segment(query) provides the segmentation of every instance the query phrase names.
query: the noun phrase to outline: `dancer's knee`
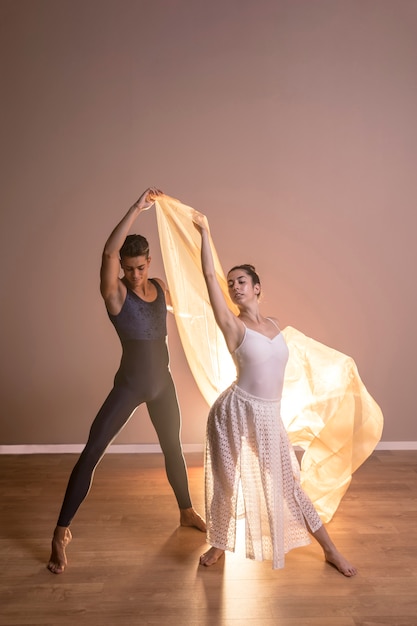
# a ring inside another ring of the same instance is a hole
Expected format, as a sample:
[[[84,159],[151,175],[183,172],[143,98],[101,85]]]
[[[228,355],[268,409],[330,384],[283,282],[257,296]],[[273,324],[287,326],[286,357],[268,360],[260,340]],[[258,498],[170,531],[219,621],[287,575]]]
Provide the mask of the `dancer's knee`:
[[[106,448],[92,444],[91,445],[87,444],[81,454],[76,465],[76,467],[80,469],[93,471],[100,461],[103,456],[105,452]]]
[[[183,462],[183,452],[181,443],[179,439],[173,440],[160,442],[161,448],[166,460],[180,461]]]

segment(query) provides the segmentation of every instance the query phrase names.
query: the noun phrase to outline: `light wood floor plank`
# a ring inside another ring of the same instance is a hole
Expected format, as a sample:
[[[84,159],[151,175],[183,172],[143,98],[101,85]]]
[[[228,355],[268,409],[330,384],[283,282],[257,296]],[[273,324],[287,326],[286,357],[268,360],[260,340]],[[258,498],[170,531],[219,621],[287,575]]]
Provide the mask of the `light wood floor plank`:
[[[417,626],[417,451],[377,451],[357,471],[349,489],[328,529],[337,544],[359,568],[359,575],[349,580],[323,562],[321,550],[315,543],[288,553],[284,570],[273,571],[270,562],[259,563],[244,559],[243,526],[239,525],[237,550],[211,568],[198,567],[198,557],[207,548],[204,535],[196,530],[179,527],[175,501],[166,479],[161,455],[112,454],[105,456],[96,473],[93,488],[71,526],[75,538],[68,548],[69,566],[64,575],[53,575],[46,568],[51,534],[75,455],[40,455],[0,456],[0,626],[56,626],[76,624],[94,626],[144,625],[195,626]],[[190,453],[187,457],[191,491],[195,507],[202,513],[204,501],[202,455]]]

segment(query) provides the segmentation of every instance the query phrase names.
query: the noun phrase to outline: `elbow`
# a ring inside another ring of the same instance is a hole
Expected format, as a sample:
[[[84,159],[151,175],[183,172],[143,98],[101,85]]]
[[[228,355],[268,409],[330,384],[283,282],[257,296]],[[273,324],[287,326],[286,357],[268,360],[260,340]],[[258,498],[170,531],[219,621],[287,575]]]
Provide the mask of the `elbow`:
[[[212,270],[203,268],[203,274],[206,282],[208,283],[214,281],[216,277],[215,276],[215,272]]]
[[[116,257],[119,258],[119,253],[114,253],[116,252],[108,247],[106,245],[102,253],[102,259],[103,261],[107,261],[112,259]]]

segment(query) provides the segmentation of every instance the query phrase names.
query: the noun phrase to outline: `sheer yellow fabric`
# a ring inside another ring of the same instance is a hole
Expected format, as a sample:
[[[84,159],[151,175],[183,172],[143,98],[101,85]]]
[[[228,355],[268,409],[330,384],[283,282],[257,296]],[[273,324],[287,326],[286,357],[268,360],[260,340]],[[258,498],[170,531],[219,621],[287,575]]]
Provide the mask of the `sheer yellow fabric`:
[[[381,437],[383,425],[383,416],[380,408],[369,393],[361,380],[354,359],[306,336],[292,327],[286,327],[283,331],[290,353],[285,375],[281,412],[284,423],[292,443],[305,449],[301,464],[301,482],[323,521],[327,522],[331,519],[350,483],[353,473],[370,455]]]
[[[286,327],[283,331],[290,353],[286,372],[282,402],[282,418],[293,445],[300,446],[304,451],[301,463],[301,484],[311,499],[322,520],[326,522],[331,519],[350,483],[353,473],[373,451],[382,434],[383,420],[382,412],[361,381],[353,359],[306,336],[292,327]],[[193,209],[170,197],[160,195],[155,203],[159,235],[164,266],[173,309],[181,341],[192,373],[205,400],[210,406],[220,393],[235,380],[236,372],[233,361],[215,321],[201,268],[201,237],[192,222]],[[212,240],[211,245],[218,279],[231,310],[238,312],[229,297],[225,277]]]

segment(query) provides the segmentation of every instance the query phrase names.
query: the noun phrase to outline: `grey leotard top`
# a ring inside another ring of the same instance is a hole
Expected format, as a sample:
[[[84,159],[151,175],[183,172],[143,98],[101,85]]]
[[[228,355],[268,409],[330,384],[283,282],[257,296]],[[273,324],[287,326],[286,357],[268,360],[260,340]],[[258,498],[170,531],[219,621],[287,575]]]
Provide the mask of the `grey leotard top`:
[[[150,279],[157,289],[157,296],[155,300],[151,302],[143,300],[128,288],[125,301],[118,315],[114,315],[107,313],[117,332],[122,343],[129,340],[152,340],[163,339],[167,336],[166,315],[166,306],[165,297],[162,289],[158,282],[154,279]]]
[[[282,334],[277,327],[278,333],[271,339],[260,333],[245,326],[245,334],[241,343],[232,355],[237,368],[237,377],[236,384],[245,391],[260,398],[272,400],[281,400],[285,369],[289,354],[288,347]],[[276,326],[275,322],[270,321]]]
[[[136,395],[146,401],[156,396],[167,383],[170,377],[169,366],[169,356],[167,344],[166,303],[163,290],[156,280],[150,279],[157,289],[157,298],[151,302],[144,301],[128,288],[125,301],[118,315],[113,315],[109,313],[109,317],[115,328],[122,344],[122,356],[120,366],[115,377],[115,385],[129,387],[135,390]]]

